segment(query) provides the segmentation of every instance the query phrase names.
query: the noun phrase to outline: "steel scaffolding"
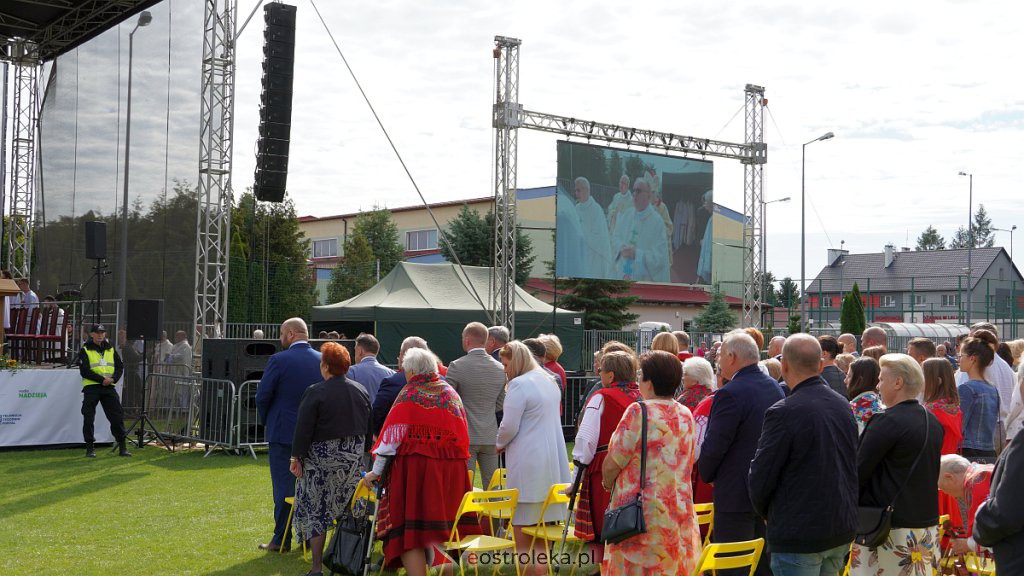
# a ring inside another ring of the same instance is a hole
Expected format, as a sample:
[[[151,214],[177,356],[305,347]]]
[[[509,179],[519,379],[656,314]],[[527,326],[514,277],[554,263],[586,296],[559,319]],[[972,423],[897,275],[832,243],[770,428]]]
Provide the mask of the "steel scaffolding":
[[[512,329],[514,322],[515,267],[517,129],[521,128],[624,145],[677,153],[736,159],[744,164],[744,282],[743,326],[759,326],[762,295],[757,285],[762,269],[760,232],[761,228],[760,206],[763,187],[763,166],[767,161],[767,147],[763,139],[764,87],[748,84],[745,89],[746,101],[745,142],[741,144],[609,124],[525,110],[518,100],[519,54],[521,40],[496,35],[493,53],[496,91],[492,123],[495,133],[495,197],[494,296],[493,301],[495,322]]]
[[[204,19],[204,44],[202,66],[200,148],[198,197],[194,318],[195,356],[201,355],[203,337],[216,337],[226,324],[230,233],[230,213],[232,201],[231,172],[233,133],[235,77],[235,48],[237,4],[236,0],[206,0]]]
[[[29,278],[31,267],[31,245],[39,107],[38,93],[39,55],[37,46],[25,40],[11,40],[5,48],[5,56],[14,66],[12,97],[13,111],[11,138],[10,206],[6,240],[8,249],[7,268],[16,278]]]

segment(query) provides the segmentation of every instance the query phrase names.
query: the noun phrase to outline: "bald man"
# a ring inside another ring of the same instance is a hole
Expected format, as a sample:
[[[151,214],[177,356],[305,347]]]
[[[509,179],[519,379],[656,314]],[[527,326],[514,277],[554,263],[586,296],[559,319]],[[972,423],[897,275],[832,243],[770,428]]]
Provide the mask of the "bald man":
[[[771,551],[770,564],[774,574],[820,573],[835,574],[841,572],[858,525],[857,426],[851,418],[848,401],[828,387],[818,373],[822,352],[819,342],[808,334],[795,334],[787,339],[783,349],[782,370],[787,385],[793,392],[767,409],[756,453],[751,461],[748,482],[751,501],[756,513],[767,520],[766,541]]]
[[[780,358],[786,338],[782,336],[775,336],[770,340],[767,353],[769,358]]]
[[[852,355],[855,357],[859,357],[859,353],[857,350],[857,344],[855,336],[849,333],[843,333],[836,339],[843,347],[843,353]]]
[[[291,507],[284,499],[294,496],[295,480],[290,470],[290,461],[298,408],[303,394],[308,386],[323,380],[320,370],[321,354],[309,346],[307,326],[302,318],[291,318],[282,323],[280,331],[280,342],[283,350],[270,357],[258,386],[255,400],[260,419],[265,424],[266,438],[269,445],[269,465],[273,490],[275,528],[271,542],[259,545],[259,549],[269,551],[290,550],[291,532],[285,530]]]
[[[862,349],[866,349],[875,346],[880,346],[887,351],[887,336],[885,332],[882,328],[876,326],[872,326],[865,329],[862,335],[861,340]]]

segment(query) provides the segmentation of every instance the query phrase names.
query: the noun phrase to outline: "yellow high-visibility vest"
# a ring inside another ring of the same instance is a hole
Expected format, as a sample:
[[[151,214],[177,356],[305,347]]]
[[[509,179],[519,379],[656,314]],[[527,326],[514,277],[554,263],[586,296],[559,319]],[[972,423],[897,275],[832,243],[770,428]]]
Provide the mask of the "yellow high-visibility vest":
[[[110,347],[103,351],[102,353],[87,347],[83,349],[85,350],[89,363],[90,369],[97,374],[105,378],[112,378],[115,371],[114,348]],[[97,385],[102,383],[83,378],[82,383],[83,387],[93,385]]]

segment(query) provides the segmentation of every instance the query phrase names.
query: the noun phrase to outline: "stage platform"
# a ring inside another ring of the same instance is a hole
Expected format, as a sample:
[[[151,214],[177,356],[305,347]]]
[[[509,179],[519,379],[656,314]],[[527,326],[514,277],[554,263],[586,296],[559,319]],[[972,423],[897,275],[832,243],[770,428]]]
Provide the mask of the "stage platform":
[[[0,448],[24,446],[41,446],[67,444],[82,444],[82,381],[78,369],[56,368],[33,368],[0,371]],[[98,405],[95,421],[95,436],[98,443],[113,443],[109,423]],[[122,386],[119,382],[117,389],[120,394]]]

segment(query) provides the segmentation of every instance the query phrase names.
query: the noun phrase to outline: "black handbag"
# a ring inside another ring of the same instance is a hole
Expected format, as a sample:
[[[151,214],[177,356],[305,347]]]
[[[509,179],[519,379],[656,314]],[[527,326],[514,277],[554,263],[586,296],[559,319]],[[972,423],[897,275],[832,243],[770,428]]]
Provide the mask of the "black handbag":
[[[346,518],[338,518],[331,541],[323,556],[323,566],[333,573],[351,576],[363,575],[366,557],[366,549],[369,538],[370,522],[365,516],[358,518],[346,514]]]
[[[640,483],[639,490],[633,500],[618,507],[607,510],[604,516],[604,524],[601,536],[604,543],[618,543],[637,535],[646,533],[646,528],[643,511],[643,495],[645,484],[647,448],[647,410],[644,402],[639,400],[642,416],[640,475]]]
[[[870,548],[876,548],[884,544],[888,538],[891,528],[892,516],[897,498],[906,486],[918,464],[923,453],[927,447],[930,426],[929,425],[927,409],[923,408],[925,416],[925,426],[926,432],[924,442],[903,483],[897,491],[889,505],[883,508],[862,506],[858,506],[858,527],[855,539],[856,544]]]

